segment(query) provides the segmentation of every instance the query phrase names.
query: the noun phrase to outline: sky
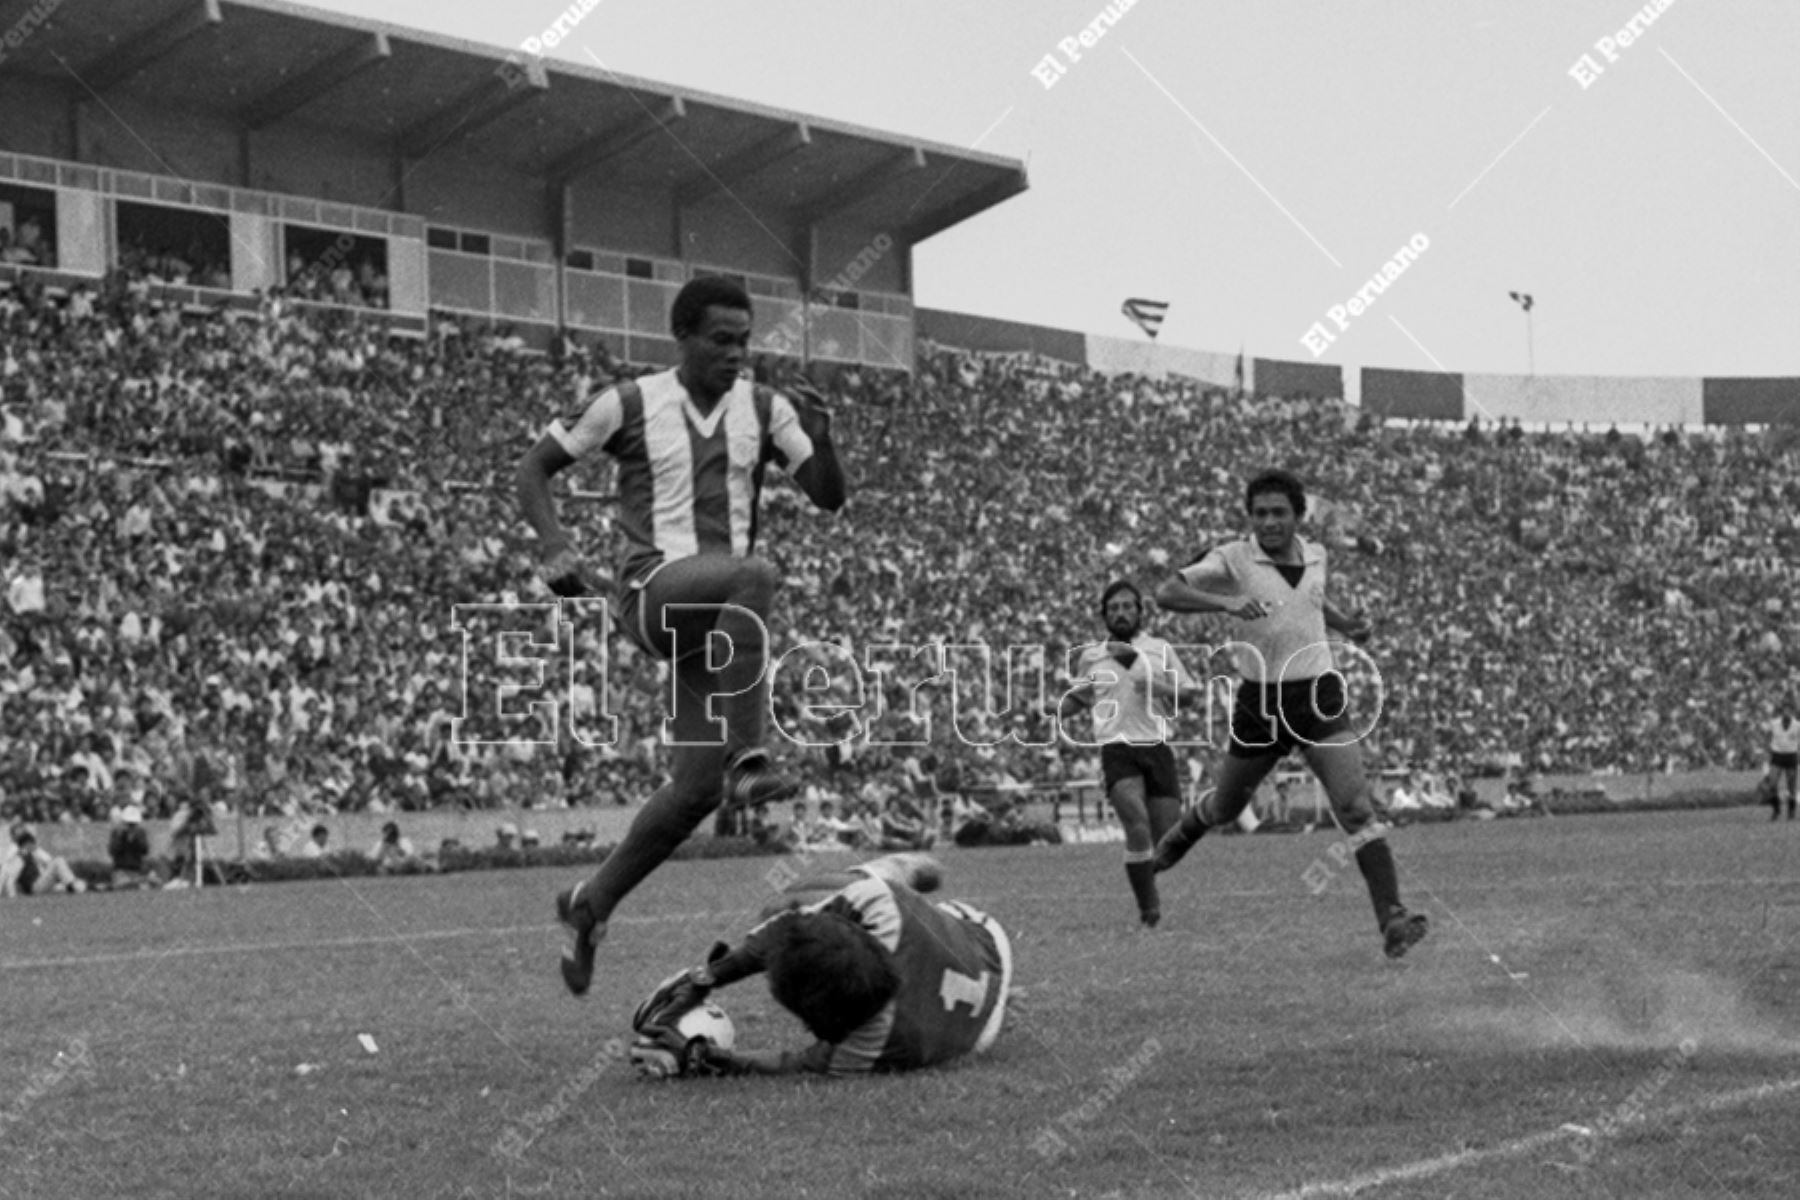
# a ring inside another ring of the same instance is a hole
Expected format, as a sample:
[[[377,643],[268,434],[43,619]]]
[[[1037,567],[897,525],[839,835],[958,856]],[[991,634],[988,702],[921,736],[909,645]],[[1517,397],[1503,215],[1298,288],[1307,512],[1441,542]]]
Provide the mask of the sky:
[[[918,304],[1123,337],[1143,336],[1118,311],[1126,296],[1170,302],[1160,341],[1199,349],[1351,365],[1523,374],[1800,375],[1800,2],[1778,0],[1110,0],[1117,19],[1085,48],[1077,39],[1109,9],[1101,0],[755,0],[603,0],[550,55],[628,74],[1025,161],[1029,191],[918,246],[914,258]],[[313,0],[317,6],[514,49],[552,25],[573,0]],[[1423,249],[1356,313],[1348,305],[1407,244]],[[1530,315],[1508,295],[1532,295]]]

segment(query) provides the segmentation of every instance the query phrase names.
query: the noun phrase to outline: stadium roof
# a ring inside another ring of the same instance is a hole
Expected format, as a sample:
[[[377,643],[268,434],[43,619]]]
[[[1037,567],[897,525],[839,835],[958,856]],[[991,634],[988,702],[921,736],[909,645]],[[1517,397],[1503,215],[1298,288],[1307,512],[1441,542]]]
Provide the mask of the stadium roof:
[[[752,209],[785,211],[806,222],[843,218],[919,242],[1026,189],[1025,169],[1019,161],[883,133],[567,62],[514,57],[496,48],[273,0],[83,0],[60,7],[7,58],[5,69],[86,95],[120,92],[154,105],[233,113],[252,130],[288,121],[337,130],[391,145],[406,158],[421,158],[446,145],[530,176],[569,183],[600,173],[628,178],[633,186],[662,186],[685,207],[715,200],[726,190]]]

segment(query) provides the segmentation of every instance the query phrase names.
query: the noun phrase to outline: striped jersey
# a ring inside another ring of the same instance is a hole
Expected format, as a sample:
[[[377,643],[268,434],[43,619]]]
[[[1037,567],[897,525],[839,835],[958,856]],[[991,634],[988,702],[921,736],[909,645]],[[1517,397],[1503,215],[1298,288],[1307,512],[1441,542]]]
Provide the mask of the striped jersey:
[[[1304,569],[1297,585],[1290,583],[1252,535],[1217,546],[1179,573],[1183,580],[1200,591],[1224,596],[1256,599],[1271,611],[1257,621],[1235,621],[1234,640],[1230,645],[1234,665],[1243,680],[1260,684],[1303,682],[1333,671],[1335,664],[1324,619],[1326,580],[1326,553],[1323,547],[1295,536]]]
[[[673,369],[607,388],[594,397],[576,417],[554,421],[547,431],[572,458],[580,459],[598,448],[618,463],[618,525],[628,542],[621,573],[624,581],[638,580],[664,561],[706,554],[749,555],[754,549],[764,468],[771,463],[792,474],[814,453],[791,401],[773,390],[742,379],[703,416]]]
[[[874,1017],[837,1044],[818,1042],[800,1057],[810,1069],[836,1075],[908,1069],[934,1065],[987,1047],[999,1029],[1011,973],[1010,948],[990,917],[955,901],[936,905],[909,888],[854,869],[862,877],[819,902],[772,917],[757,926],[728,958],[733,978],[765,969],[768,931],[797,912],[830,912],[866,929],[891,955],[900,986],[894,998]]]

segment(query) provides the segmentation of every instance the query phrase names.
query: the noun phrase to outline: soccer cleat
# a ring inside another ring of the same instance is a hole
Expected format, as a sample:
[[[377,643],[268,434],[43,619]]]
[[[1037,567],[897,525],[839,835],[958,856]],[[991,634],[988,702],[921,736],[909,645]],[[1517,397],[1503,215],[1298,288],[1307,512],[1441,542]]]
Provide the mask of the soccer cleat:
[[[1421,913],[1410,913],[1400,909],[1383,925],[1384,953],[1389,959],[1398,959],[1404,956],[1410,948],[1422,940],[1428,932],[1428,917]]]
[[[1140,911],[1140,919],[1144,930],[1153,930],[1160,921],[1161,913],[1159,907]]]
[[[563,979],[570,992],[577,997],[583,996],[590,986],[598,944],[605,938],[606,923],[592,920],[584,909],[578,908],[578,896],[586,882],[558,894],[555,902],[558,921],[574,935],[571,948],[565,951],[560,965]]]
[[[1153,872],[1159,874],[1174,867],[1198,841],[1205,834],[1206,826],[1200,821],[1198,809],[1190,809],[1173,828],[1164,835],[1156,847],[1152,861]]]
[[[724,806],[727,812],[790,799],[800,791],[798,785],[777,774],[767,751],[758,746],[739,751],[729,762],[726,769]]]

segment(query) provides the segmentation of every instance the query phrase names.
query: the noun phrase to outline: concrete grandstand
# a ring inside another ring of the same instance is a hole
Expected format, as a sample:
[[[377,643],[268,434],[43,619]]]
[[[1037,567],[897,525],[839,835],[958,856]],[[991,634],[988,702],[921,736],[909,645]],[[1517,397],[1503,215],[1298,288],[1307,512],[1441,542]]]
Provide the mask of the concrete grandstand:
[[[91,280],[139,253],[179,259],[190,298],[205,301],[321,279],[313,299],[384,308],[397,323],[418,329],[431,311],[507,324],[542,348],[558,327],[602,339],[629,362],[667,363],[673,350],[664,327],[670,296],[691,275],[708,270],[742,278],[760,305],[759,349],[810,358],[908,368],[913,360],[912,246],[1026,188],[1022,164],[575,65],[542,60],[271,0],[80,0],[51,8],[0,61],[0,222],[11,231],[34,221],[40,241],[28,264]]]

